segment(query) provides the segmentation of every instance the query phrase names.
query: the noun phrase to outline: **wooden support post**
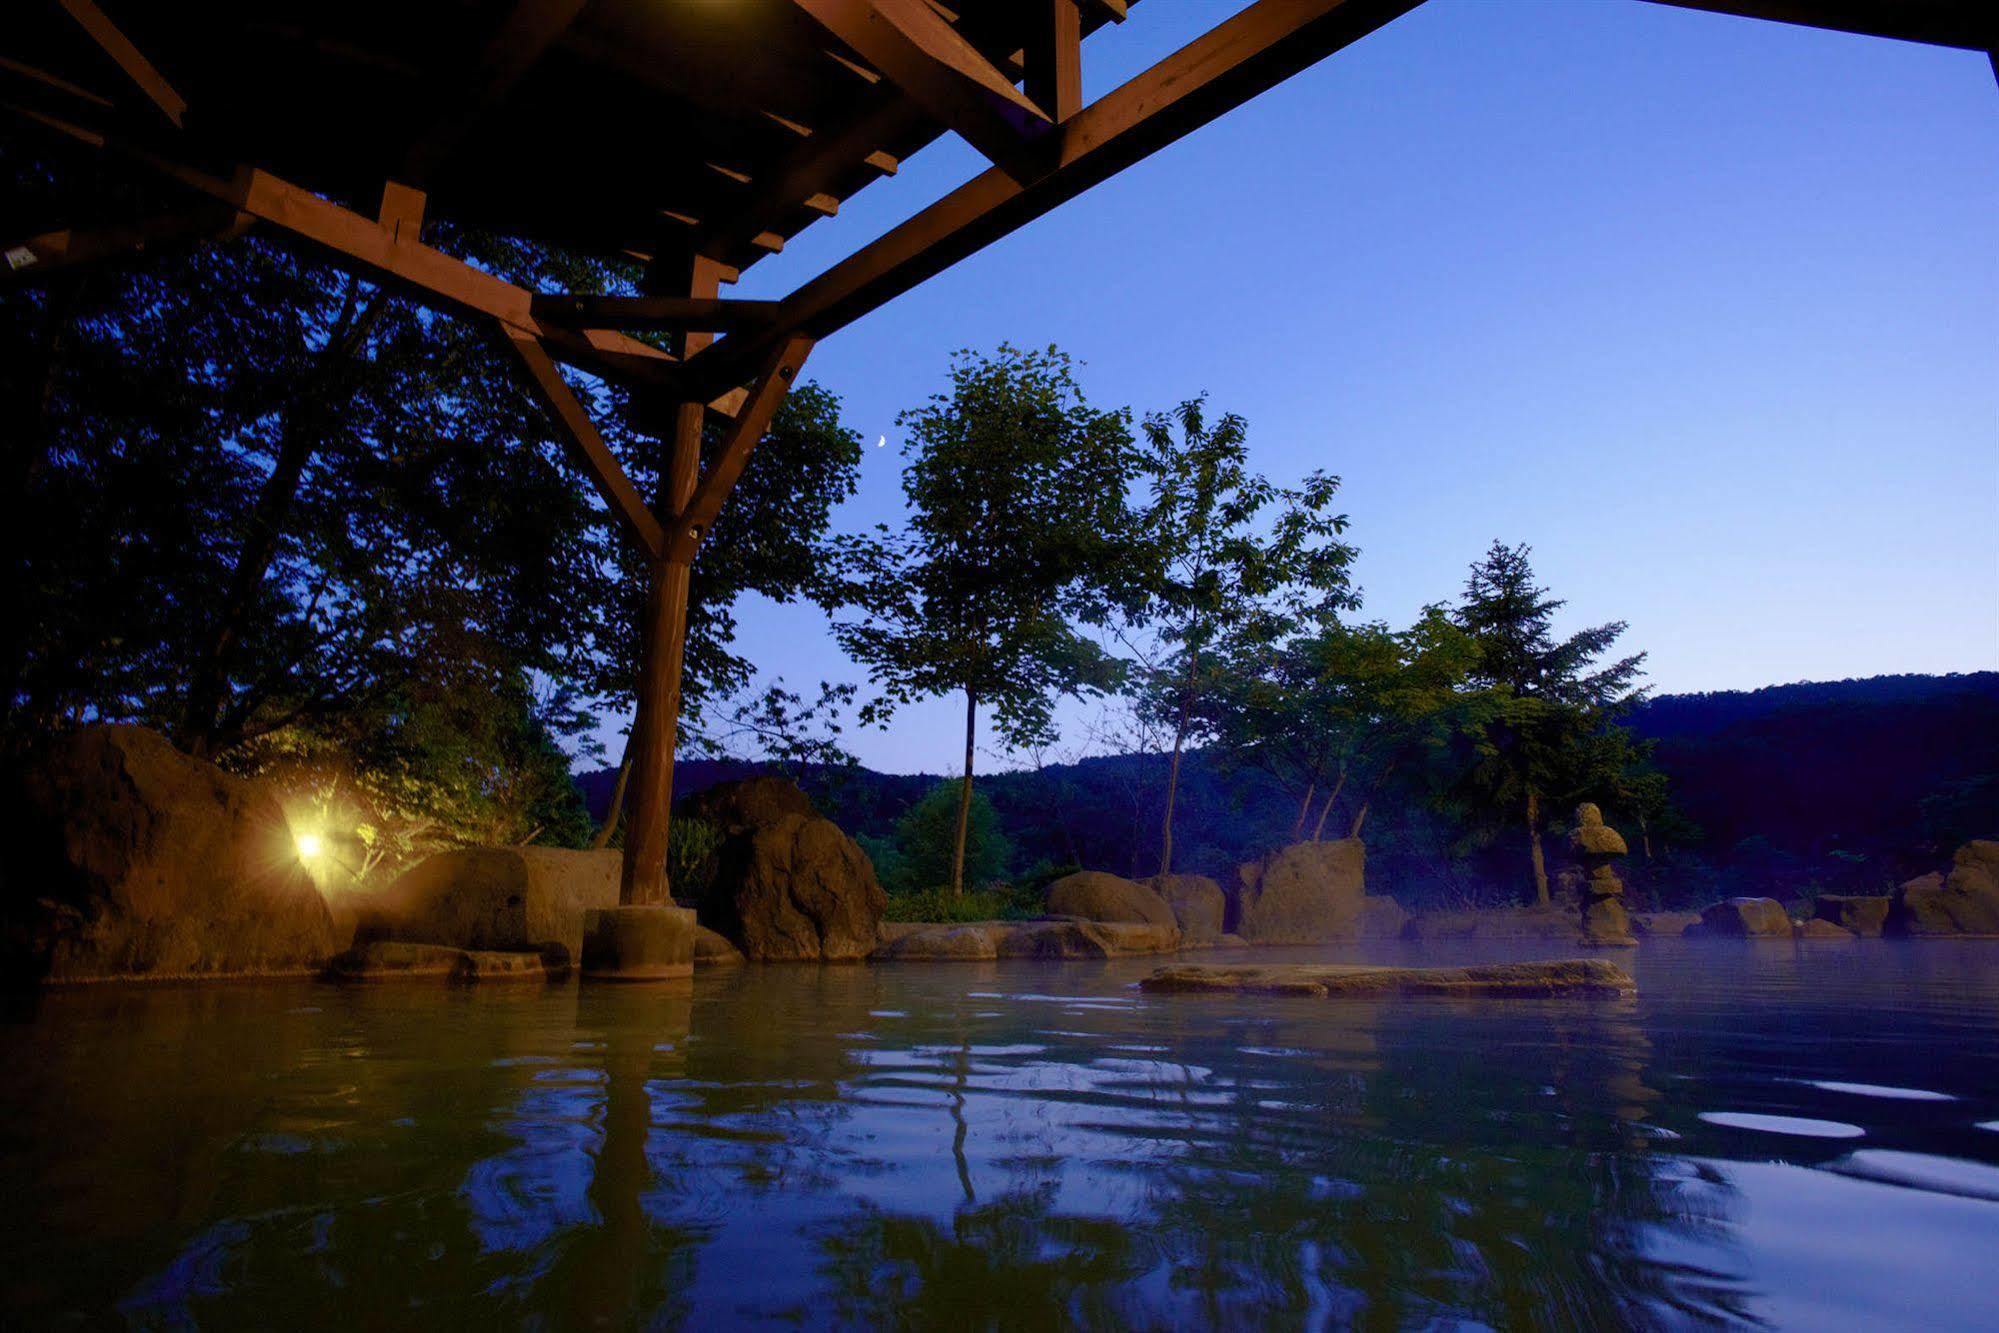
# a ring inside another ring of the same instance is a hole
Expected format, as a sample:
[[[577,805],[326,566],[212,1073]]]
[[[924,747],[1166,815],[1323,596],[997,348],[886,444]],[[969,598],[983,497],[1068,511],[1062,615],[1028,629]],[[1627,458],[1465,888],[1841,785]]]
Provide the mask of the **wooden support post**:
[[[692,551],[654,560],[643,622],[640,674],[633,734],[633,766],[628,795],[628,817],[620,891],[621,906],[662,905],[671,901],[665,863],[669,836]],[[688,402],[676,408],[669,454],[661,488],[661,509],[677,514],[693,496],[697,481],[704,412],[701,402]]]
[[[1025,53],[1026,74],[1025,91],[1058,125],[1073,117],[1082,107],[1081,61],[1080,57],[1081,21],[1077,0],[1033,0],[1035,29]]]

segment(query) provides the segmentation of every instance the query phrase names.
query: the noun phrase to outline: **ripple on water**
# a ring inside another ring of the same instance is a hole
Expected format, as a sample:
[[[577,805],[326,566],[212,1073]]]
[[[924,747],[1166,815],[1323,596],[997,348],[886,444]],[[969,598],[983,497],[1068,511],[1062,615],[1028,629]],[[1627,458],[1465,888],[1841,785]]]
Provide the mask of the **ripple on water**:
[[[1798,1117],[1740,1112],[1700,1112],[1698,1118],[1707,1123],[1723,1127],[1801,1137],[1843,1139],[1864,1137],[1865,1131],[1861,1127],[1841,1122]]]
[[[1957,1158],[1883,1149],[1858,1149],[1828,1165],[1826,1169],[1845,1175],[1934,1192],[1999,1202],[1999,1167]]]
[[[1828,1092],[1884,1099],[1917,1101],[1946,1102],[1958,1100],[1953,1095],[1936,1091],[1861,1083],[1824,1080],[1800,1080],[1809,1086]]]

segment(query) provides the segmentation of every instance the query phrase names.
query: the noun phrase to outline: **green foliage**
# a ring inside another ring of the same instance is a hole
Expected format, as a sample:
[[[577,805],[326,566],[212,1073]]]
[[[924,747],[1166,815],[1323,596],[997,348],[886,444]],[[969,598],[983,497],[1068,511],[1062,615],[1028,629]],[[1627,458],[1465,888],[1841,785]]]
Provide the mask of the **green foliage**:
[[[885,915],[886,920],[913,922],[967,922],[997,920],[1028,920],[1039,916],[1044,909],[1044,893],[1032,888],[996,883],[954,894],[946,886],[891,894]]]
[[[955,858],[961,783],[941,782],[909,808],[896,823],[893,841],[885,856],[876,856],[873,847],[867,848],[875,859],[878,878],[890,892],[910,892],[950,886]],[[1012,856],[1011,844],[1000,830],[998,816],[985,793],[973,791],[963,851],[964,881],[977,886],[1006,877]]]
[[[1057,695],[1106,692],[1118,683],[1119,664],[1079,631],[1080,624],[1098,622],[1144,578],[1143,561],[1135,556],[1126,493],[1137,463],[1127,413],[1098,411],[1085,402],[1068,357],[1056,350],[1025,352],[1004,345],[989,357],[961,351],[952,364],[950,390],[897,418],[906,432],[904,490],[910,513],[905,533],[879,528],[828,554],[837,571],[832,597],[862,613],[835,626],[842,647],[867,668],[881,695],[862,710],[863,721],[883,722],[902,704],[943,693],[963,692],[967,705],[965,777],[969,783],[978,713],[984,707],[1004,744],[1024,748],[1053,739],[1052,705]],[[964,884],[961,866],[949,878],[955,890]]]
[[[1161,834],[1160,870],[1170,869],[1180,756],[1187,744],[1215,735],[1215,697],[1229,688],[1244,661],[1262,661],[1303,623],[1326,621],[1357,602],[1348,577],[1355,549],[1341,539],[1348,520],[1330,509],[1340,480],[1316,471],[1298,488],[1280,488],[1247,468],[1247,422],[1233,413],[1208,423],[1204,398],[1195,398],[1145,420],[1142,469],[1151,493],[1138,523],[1150,572],[1141,597],[1127,612],[1133,628],[1152,627],[1154,648],[1133,678],[1141,721],[1171,736],[1171,760]]]
[[[682,816],[672,819],[669,829],[666,865],[669,886],[675,897],[697,902],[706,898],[713,885],[717,867],[715,855],[722,841],[719,831],[707,821],[691,817]]]
[[[1601,797],[1606,789],[1629,782],[1621,770],[1639,757],[1612,734],[1618,717],[1644,697],[1635,685],[1644,654],[1599,663],[1626,628],[1620,621],[1557,638],[1552,631],[1553,614],[1565,604],[1535,583],[1527,546],[1508,547],[1497,541],[1472,567],[1455,620],[1477,646],[1477,663],[1470,680],[1486,694],[1447,798],[1473,835],[1495,838],[1503,827],[1525,828],[1532,856],[1536,897],[1549,900],[1539,838],[1547,820],[1574,801]]]
[[[150,254],[142,261],[0,296],[0,423],[11,470],[0,490],[0,618],[13,628],[0,653],[0,746],[82,720],[140,721],[234,768],[297,771],[308,802],[364,785],[389,847],[475,839],[575,841],[574,813],[494,791],[546,781],[561,742],[589,754],[598,713],[630,707],[639,658],[636,622],[646,587],[644,562],[577,476],[506,352],[478,324],[444,317],[256,235],[237,242]],[[707,541],[693,576],[683,698],[688,726],[698,733],[708,700],[742,690],[752,670],[732,649],[734,603],[748,590],[783,599],[815,591],[816,544],[856,478],[861,446],[829,392],[808,383],[789,393]],[[426,239],[528,289],[630,292],[635,269],[437,223]],[[11,147],[0,153],[0,203],[9,217],[138,216],[171,203],[104,189],[83,171],[55,174]],[[583,380],[573,385],[642,492],[657,482],[658,446],[635,428],[623,394]],[[536,682],[541,749],[498,739],[520,711],[504,697],[522,681]],[[526,767],[503,779],[493,765],[503,759]]]

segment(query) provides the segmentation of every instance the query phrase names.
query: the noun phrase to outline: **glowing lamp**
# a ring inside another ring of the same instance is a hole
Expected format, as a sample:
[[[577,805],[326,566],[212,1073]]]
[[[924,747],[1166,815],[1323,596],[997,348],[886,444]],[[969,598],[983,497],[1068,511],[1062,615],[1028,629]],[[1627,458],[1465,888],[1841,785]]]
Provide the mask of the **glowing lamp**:
[[[302,859],[310,860],[319,856],[322,851],[322,841],[318,834],[312,833],[301,833],[296,836],[296,845],[298,853]]]

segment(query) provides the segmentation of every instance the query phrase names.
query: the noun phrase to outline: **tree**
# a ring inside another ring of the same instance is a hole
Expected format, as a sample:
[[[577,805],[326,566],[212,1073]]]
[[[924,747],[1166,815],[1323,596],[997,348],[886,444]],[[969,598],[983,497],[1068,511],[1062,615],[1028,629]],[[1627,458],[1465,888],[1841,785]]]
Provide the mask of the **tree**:
[[[1347,571],[1356,552],[1341,539],[1347,516],[1330,512],[1340,479],[1315,471],[1298,489],[1279,488],[1247,468],[1247,423],[1233,413],[1208,424],[1204,397],[1144,421],[1143,471],[1152,491],[1139,523],[1155,568],[1148,596],[1134,619],[1155,625],[1161,656],[1139,673],[1140,709],[1171,734],[1157,873],[1171,873],[1175,814],[1183,751],[1202,726],[1202,700],[1228,678],[1222,660],[1266,651],[1302,620],[1324,620],[1353,602]]]
[[[1475,735],[1458,796],[1466,809],[1519,819],[1525,829],[1536,903],[1547,905],[1551,899],[1541,838],[1548,799],[1575,794],[1577,773],[1588,767],[1577,762],[1593,737],[1644,696],[1634,686],[1645,655],[1639,654],[1598,664],[1626,629],[1625,622],[1613,622],[1558,639],[1552,628],[1554,613],[1566,604],[1535,583],[1529,547],[1495,543],[1472,565],[1455,621],[1476,643],[1479,658],[1470,680],[1492,692],[1488,716]]]
[[[1100,623],[1140,576],[1126,492],[1137,465],[1127,413],[1096,410],[1084,400],[1069,358],[1054,348],[1028,353],[1004,345],[991,355],[957,354],[948,391],[897,418],[906,431],[904,490],[911,516],[904,534],[879,528],[830,555],[840,573],[837,596],[863,613],[835,625],[840,643],[853,658],[867,666],[882,694],[863,710],[864,721],[883,722],[900,704],[955,691],[965,699],[965,739],[951,890],[961,894],[979,711],[987,707],[1002,742],[1024,748],[1052,735],[1052,700],[1061,694],[1100,693],[1117,685],[1118,664],[1078,630],[1079,623]]]
[[[883,860],[890,886],[897,892],[919,892],[945,885],[956,875],[977,886],[1005,877],[1014,851],[1001,829],[997,813],[983,792],[974,792],[969,811],[961,813],[961,785],[941,781],[903,814],[895,826],[891,855]]]

